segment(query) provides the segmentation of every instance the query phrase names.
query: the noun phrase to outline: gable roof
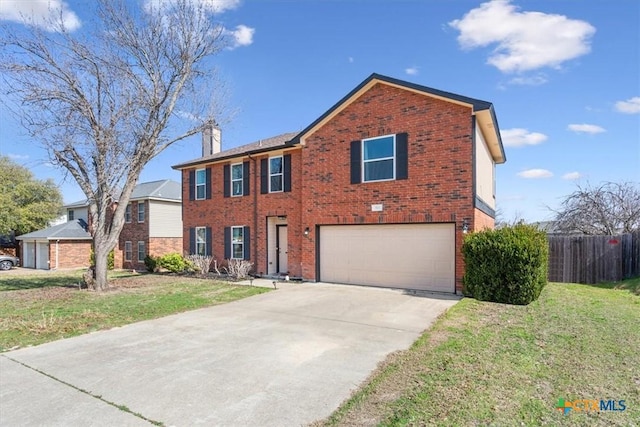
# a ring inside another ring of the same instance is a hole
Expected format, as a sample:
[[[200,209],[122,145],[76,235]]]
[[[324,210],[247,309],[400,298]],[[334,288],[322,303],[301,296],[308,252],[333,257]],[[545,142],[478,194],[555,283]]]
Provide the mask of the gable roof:
[[[220,161],[240,156],[256,154],[289,147],[292,138],[299,134],[298,132],[291,132],[264,139],[259,140],[251,143],[221,151],[221,152],[195,159],[179,164],[172,166],[173,169],[181,169],[200,164],[216,161]]]
[[[303,144],[305,139],[373,86],[380,83],[450,102],[470,107],[476,119],[476,123],[481,130],[495,163],[504,163],[506,158],[494,109],[492,103],[408,82],[379,74],[373,73],[366,79],[303,130],[297,133],[287,133],[230,149],[172,166],[173,169],[182,169],[206,163],[225,160],[236,157],[261,153]]]
[[[496,116],[492,103],[408,82],[379,74],[373,73],[366,79],[292,139],[290,143],[295,144],[303,143],[303,139],[311,134],[354,101],[363,93],[367,91],[376,84],[384,84],[454,103],[471,107],[476,118],[476,122],[481,129],[493,158],[496,163],[504,163],[506,159]]]
[[[148,199],[163,200],[181,202],[182,192],[181,184],[175,181],[166,179],[167,180],[161,180],[142,183],[138,184],[134,189],[130,198],[131,201],[138,200]],[[87,207],[89,204],[88,198],[62,206],[66,209]]]
[[[16,240],[46,240],[91,240],[91,237],[87,230],[87,225],[85,221],[81,219],[75,220],[44,229],[21,235],[16,237]]]

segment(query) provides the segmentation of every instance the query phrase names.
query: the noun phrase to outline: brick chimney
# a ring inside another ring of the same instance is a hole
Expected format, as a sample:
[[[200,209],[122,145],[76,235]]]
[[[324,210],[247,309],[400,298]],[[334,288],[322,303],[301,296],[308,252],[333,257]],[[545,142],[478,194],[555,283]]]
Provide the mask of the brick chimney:
[[[202,133],[202,157],[209,156],[221,152],[221,132],[216,122],[212,120],[205,124]]]

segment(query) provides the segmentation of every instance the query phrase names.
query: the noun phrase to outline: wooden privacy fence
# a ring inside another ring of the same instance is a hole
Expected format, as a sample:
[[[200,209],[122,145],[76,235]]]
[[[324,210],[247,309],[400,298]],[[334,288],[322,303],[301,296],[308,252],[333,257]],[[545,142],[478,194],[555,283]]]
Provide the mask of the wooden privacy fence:
[[[580,283],[591,284],[607,281],[617,281],[631,277],[640,276],[640,232],[614,236],[568,235],[549,235],[549,265],[548,280],[554,282]]]

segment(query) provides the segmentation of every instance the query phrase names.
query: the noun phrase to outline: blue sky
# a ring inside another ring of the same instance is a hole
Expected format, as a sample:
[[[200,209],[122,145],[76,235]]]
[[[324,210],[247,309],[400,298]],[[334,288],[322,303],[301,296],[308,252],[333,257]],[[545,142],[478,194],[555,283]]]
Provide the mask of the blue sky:
[[[546,207],[556,208],[563,197],[576,189],[576,184],[597,184],[603,181],[640,181],[640,3],[636,0],[587,1],[561,0],[495,0],[491,1],[445,0],[192,0],[207,3],[213,19],[222,23],[235,40],[233,48],[224,50],[212,60],[225,87],[222,133],[223,149],[304,128],[373,72],[494,103],[508,161],[497,167],[497,204],[506,220],[521,218],[531,221],[548,219],[553,215]],[[0,152],[31,169],[38,178],[52,178],[61,186],[66,203],[84,198],[80,190],[63,172],[47,166],[47,154],[19,128],[18,122],[0,105]],[[0,1],[0,19],[17,26],[22,13],[48,14],[48,4],[63,8],[69,24],[81,32],[91,13],[90,1],[31,0],[27,2],[4,0]],[[149,164],[141,175],[141,181],[169,178],[179,181],[181,175],[170,166],[200,156],[199,136],[175,144]]]

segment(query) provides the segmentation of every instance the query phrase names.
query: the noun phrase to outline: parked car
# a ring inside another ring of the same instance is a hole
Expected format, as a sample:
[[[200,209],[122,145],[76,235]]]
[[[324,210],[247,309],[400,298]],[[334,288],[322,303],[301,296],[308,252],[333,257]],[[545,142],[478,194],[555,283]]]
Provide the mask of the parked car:
[[[19,265],[19,258],[14,256],[6,255],[0,255],[0,270],[9,270],[13,267]]]

